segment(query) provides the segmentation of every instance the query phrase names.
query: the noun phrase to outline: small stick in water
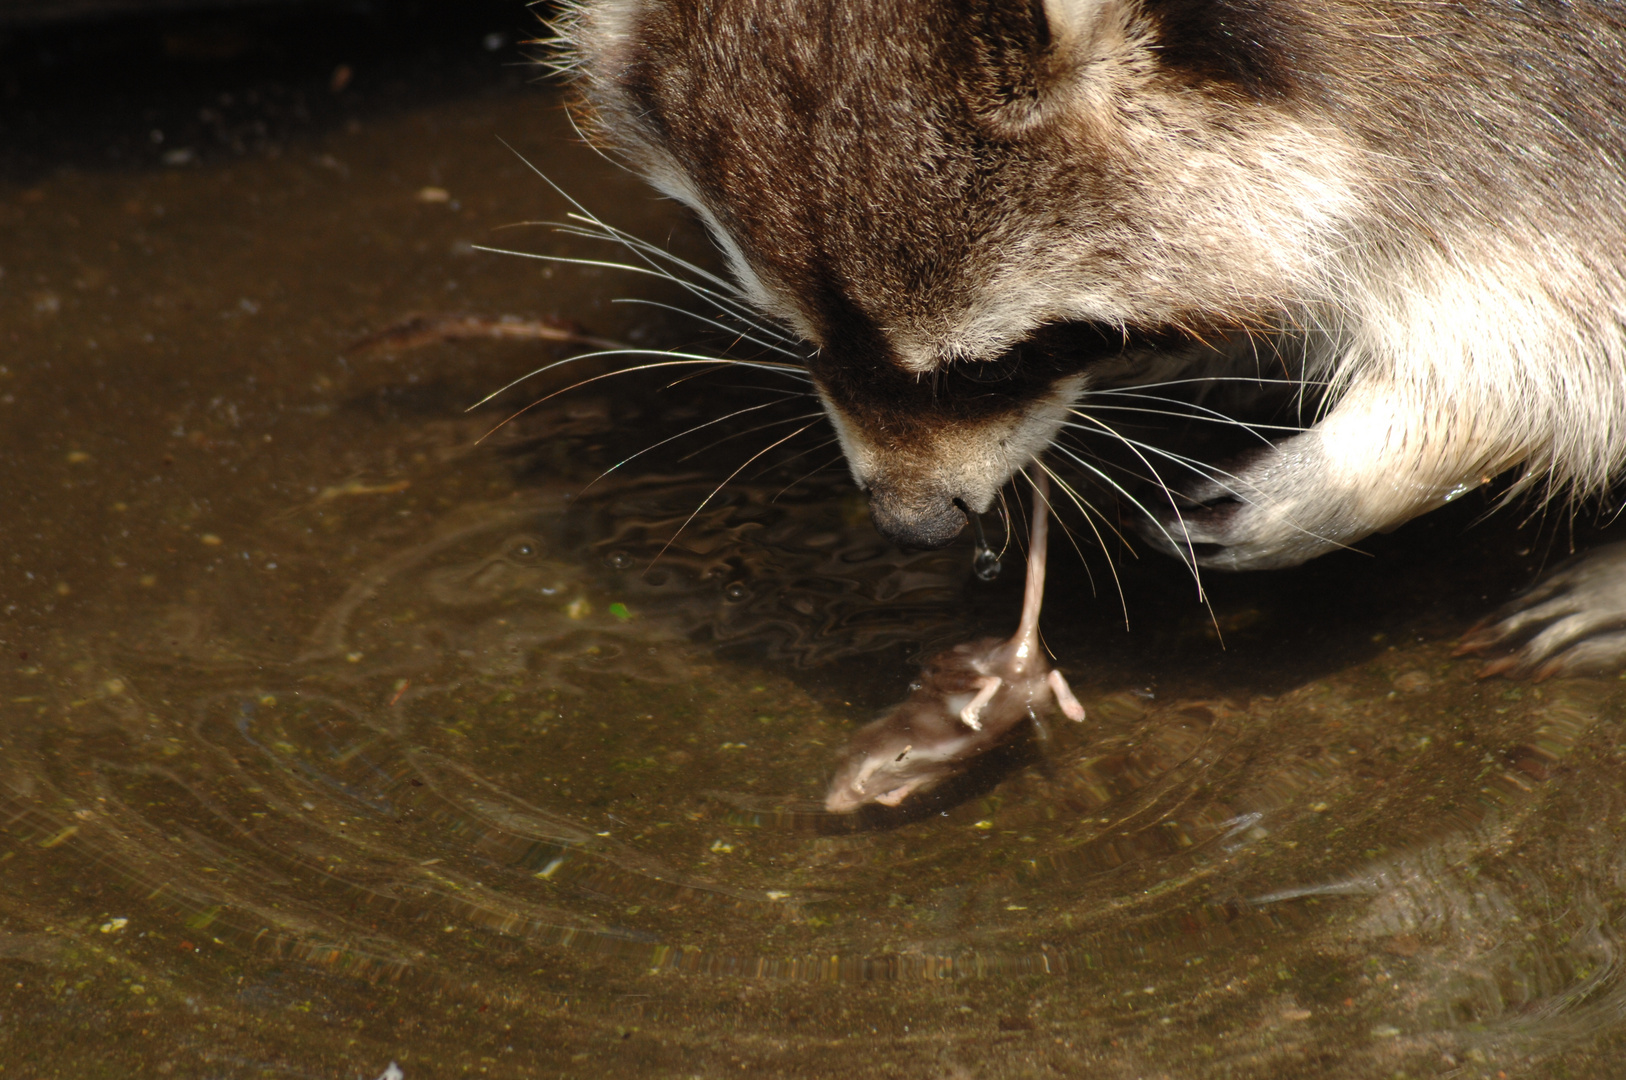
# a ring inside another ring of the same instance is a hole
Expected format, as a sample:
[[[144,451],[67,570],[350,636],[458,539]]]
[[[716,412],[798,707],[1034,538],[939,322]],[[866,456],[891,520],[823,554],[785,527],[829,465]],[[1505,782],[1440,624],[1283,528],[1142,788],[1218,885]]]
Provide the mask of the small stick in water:
[[[345,351],[347,355],[366,355],[403,352],[449,341],[480,339],[541,341],[583,345],[597,349],[615,350],[627,347],[620,343],[590,335],[574,324],[563,320],[463,315],[420,316],[412,317],[352,344]]]
[[[997,745],[1023,720],[1034,720],[1053,701],[1070,720],[1083,721],[1085,713],[1060,672],[1050,668],[1039,640],[1038,623],[1043,598],[1048,524],[1048,480],[1042,469],[1035,469],[1029,558],[1021,622],[1010,640],[988,639],[957,645],[929,658],[911,695],[891,713],[859,730],[845,749],[824,803],[830,812],[851,812],[871,802],[894,807],[907,797],[960,773],[973,759]]]

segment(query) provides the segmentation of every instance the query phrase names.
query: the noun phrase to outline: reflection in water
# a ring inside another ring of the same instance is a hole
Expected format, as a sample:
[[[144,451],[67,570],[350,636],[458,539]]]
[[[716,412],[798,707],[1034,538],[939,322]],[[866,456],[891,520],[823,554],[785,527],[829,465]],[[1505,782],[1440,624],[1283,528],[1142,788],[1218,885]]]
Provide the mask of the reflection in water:
[[[646,1017],[707,997],[710,979],[910,986],[1031,980],[1006,1028],[1109,1041],[1094,1057],[1113,1076],[1192,1037],[1208,1059],[1285,1061],[1329,1043],[1370,1066],[1428,1055],[1465,1064],[1571,1044],[1618,1025],[1626,994],[1619,969],[1621,860],[1609,827],[1623,809],[1613,779],[1613,685],[1482,686],[1433,649],[1417,648],[1270,699],[1160,703],[1131,693],[1094,697],[1088,725],[1059,727],[1029,760],[974,797],[898,823],[814,812],[828,760],[853,720],[778,678],[720,662],[714,644],[755,644],[758,657],[812,667],[952,627],[962,606],[959,556],[905,557],[881,548],[825,494],[775,504],[772,489],[740,488],[710,511],[672,558],[649,559],[694,505],[695,486],[657,477],[572,498],[545,493],[452,511],[429,535],[364,569],[282,656],[218,638],[201,651],[170,620],[139,647],[82,674],[67,725],[41,725],[13,745],[3,768],[10,850],[117,881],[123,914],[185,949],[300,963],[371,983],[436,986],[525,1009],[604,1010],[618,997],[559,985],[559,964],[621,986],[652,986]],[[27,931],[0,940],[5,957],[60,965],[58,937]]]

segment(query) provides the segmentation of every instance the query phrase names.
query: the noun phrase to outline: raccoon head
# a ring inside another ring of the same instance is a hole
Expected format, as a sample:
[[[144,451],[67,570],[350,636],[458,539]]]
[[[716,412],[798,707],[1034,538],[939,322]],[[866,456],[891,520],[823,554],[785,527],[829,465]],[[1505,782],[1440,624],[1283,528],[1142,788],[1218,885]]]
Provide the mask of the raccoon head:
[[[1148,0],[591,0],[576,7],[562,28],[584,91],[588,127],[706,221],[750,301],[797,330],[812,346],[807,365],[880,532],[905,546],[941,547],[1056,435],[1085,387],[1091,363],[1118,352],[1133,333],[1255,325],[1276,317],[1285,285],[1303,273],[1305,219],[1339,200],[1333,157],[1280,107],[1289,94],[1261,64],[1229,75],[1198,70],[1216,57],[1183,67],[1170,58],[1174,16],[1150,10]]]

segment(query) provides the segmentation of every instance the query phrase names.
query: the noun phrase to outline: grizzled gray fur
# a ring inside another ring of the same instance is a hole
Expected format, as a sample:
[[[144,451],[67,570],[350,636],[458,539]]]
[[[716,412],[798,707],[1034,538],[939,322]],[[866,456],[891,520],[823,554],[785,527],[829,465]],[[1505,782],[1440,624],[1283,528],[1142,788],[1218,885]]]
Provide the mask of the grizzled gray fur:
[[[1223,569],[1283,567],[1394,526],[1510,469],[1546,494],[1594,495],[1618,474],[1626,454],[1626,12],[1618,3],[1230,0],[583,0],[561,18],[562,66],[576,72],[590,131],[699,214],[727,253],[744,297],[809,341],[808,367],[881,532],[905,544],[944,544],[1070,422],[1087,421],[1091,387],[1169,377],[1171,365],[1281,375],[1332,386],[1312,427],[1198,485],[1191,508],[1148,529],[1163,546]]]

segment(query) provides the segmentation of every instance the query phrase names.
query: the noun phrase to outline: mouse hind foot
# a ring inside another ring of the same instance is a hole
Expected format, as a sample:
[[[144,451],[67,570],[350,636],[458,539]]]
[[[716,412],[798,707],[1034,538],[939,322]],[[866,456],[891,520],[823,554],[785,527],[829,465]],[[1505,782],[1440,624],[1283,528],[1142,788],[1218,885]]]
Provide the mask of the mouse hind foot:
[[[1086,716],[1085,710],[1071,690],[1069,685],[1059,670],[1052,669],[1047,677],[1049,687],[1064,715],[1069,719],[1076,722],[1082,722]]]

